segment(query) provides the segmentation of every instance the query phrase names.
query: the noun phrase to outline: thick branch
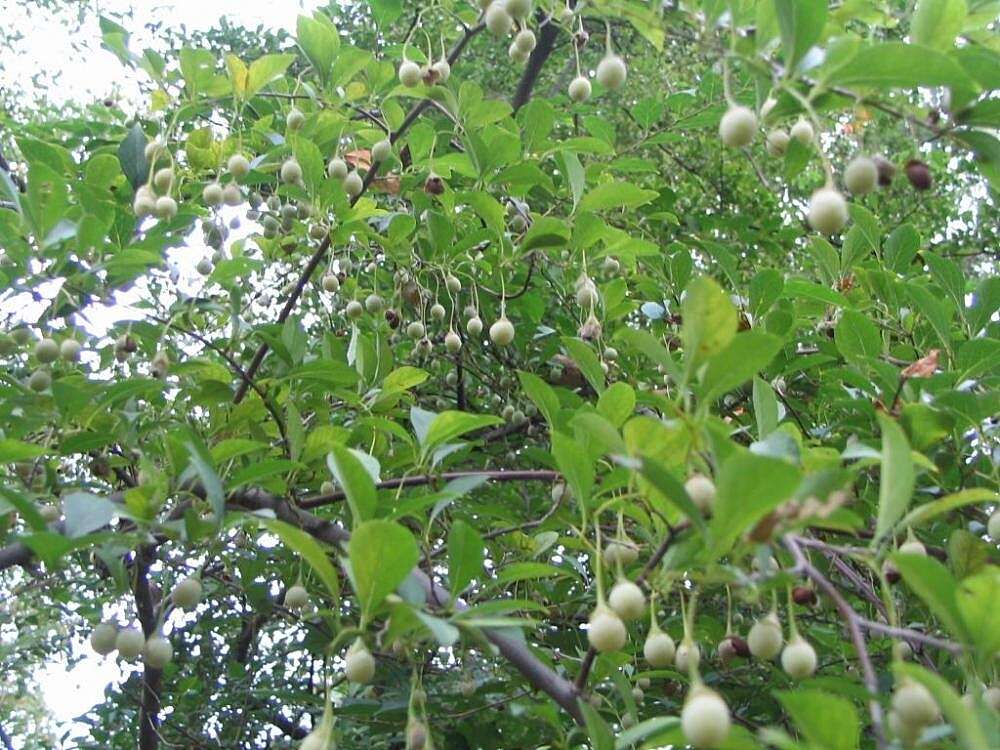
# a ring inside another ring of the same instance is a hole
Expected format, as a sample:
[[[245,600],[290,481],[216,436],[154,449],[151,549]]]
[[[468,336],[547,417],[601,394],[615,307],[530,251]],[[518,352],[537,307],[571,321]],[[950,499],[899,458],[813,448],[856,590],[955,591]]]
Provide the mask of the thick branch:
[[[162,684],[162,671],[146,665],[143,672],[142,685],[142,694],[139,717],[139,750],[157,750],[159,739],[158,729],[160,702],[160,692]],[[144,635],[148,638],[155,632],[157,625],[156,604],[149,580],[148,573],[155,547],[144,545],[137,550],[133,590],[139,619]]]
[[[559,26],[550,20],[539,27],[539,32],[536,46],[529,57],[512,100],[512,107],[515,112],[530,100],[533,90],[543,66],[553,51],[559,32]]]

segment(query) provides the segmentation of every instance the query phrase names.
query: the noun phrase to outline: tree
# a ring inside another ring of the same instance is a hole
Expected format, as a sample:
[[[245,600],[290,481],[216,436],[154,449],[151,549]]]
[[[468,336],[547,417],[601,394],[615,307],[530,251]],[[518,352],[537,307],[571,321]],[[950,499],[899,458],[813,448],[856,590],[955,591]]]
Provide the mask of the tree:
[[[163,49],[136,49],[123,19],[100,18],[103,41],[149,94],[137,116],[114,98],[89,108],[43,109],[7,116],[0,175],[3,292],[0,589],[5,594],[2,662],[9,694],[26,696],[0,718],[8,747],[52,747],[33,697],[35,670],[49,659],[119,659],[123,675],[85,717],[90,733],[76,747],[616,748],[677,746],[811,748],[998,747],[1000,645],[997,484],[1000,283],[996,280],[999,62],[993,3],[924,0],[909,4],[765,0],[755,3],[571,3],[370,3],[304,14],[288,34],[249,34],[232,26],[193,39],[162,29]]]

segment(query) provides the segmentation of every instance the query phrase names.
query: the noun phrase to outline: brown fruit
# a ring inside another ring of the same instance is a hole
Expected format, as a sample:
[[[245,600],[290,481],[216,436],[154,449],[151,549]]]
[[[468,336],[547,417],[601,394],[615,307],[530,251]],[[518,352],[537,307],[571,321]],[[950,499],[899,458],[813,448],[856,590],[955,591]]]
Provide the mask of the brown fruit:
[[[883,157],[874,155],[873,160],[875,162],[878,173],[878,184],[882,187],[888,187],[892,182],[896,172],[896,168],[893,164]]]
[[[384,316],[391,329],[397,329],[400,324],[400,317],[398,312],[390,308],[385,311]]]
[[[741,637],[737,635],[730,635],[727,637],[736,655],[743,658],[749,658],[751,655],[749,647],[746,641]]]
[[[426,181],[424,187],[425,192],[432,195],[441,195],[445,189],[444,183],[440,176],[439,176],[431,172]]]
[[[914,188],[920,191],[925,191],[931,188],[932,184],[932,178],[929,168],[926,163],[916,159],[911,159],[906,164],[904,170],[909,181]]]
[[[803,586],[795,586],[792,591],[792,598],[796,604],[810,606],[815,604],[817,600],[817,596],[815,590],[809,586]]]

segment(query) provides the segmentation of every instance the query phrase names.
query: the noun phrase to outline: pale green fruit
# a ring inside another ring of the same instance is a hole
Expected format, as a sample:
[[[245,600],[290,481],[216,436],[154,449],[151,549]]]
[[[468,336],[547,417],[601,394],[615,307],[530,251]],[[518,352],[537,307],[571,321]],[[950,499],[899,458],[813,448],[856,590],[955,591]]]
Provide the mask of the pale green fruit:
[[[849,162],[843,173],[844,184],[848,191],[855,195],[860,195],[872,192],[878,185],[878,171],[876,163],[870,158],[866,156],[857,156]]]
[[[757,129],[757,118],[753,111],[743,106],[731,106],[722,117],[719,126],[719,133],[722,141],[726,146],[736,148],[745,146],[752,142]]]
[[[170,219],[176,216],[178,209],[178,204],[171,196],[162,196],[156,199],[154,212],[157,217],[163,219]]]
[[[810,676],[815,672],[817,665],[817,655],[813,646],[800,637],[796,637],[785,646],[781,654],[781,665],[785,672],[794,679],[803,679]]]
[[[295,184],[301,181],[303,173],[301,167],[295,159],[287,159],[282,165],[280,169],[280,179],[287,184]]]
[[[723,743],[728,736],[731,724],[730,712],[726,703],[716,692],[702,686],[692,689],[684,704],[681,714],[681,727],[686,740],[696,748],[713,748]]]
[[[404,60],[401,64],[398,71],[398,79],[405,87],[414,87],[420,84],[422,80],[422,74],[419,64],[409,60]]]
[[[287,589],[284,598],[284,604],[287,608],[295,610],[300,610],[307,606],[309,602],[309,594],[305,587],[299,584],[295,584]]]
[[[666,668],[673,664],[677,647],[670,635],[662,631],[657,630],[649,633],[644,644],[643,653],[647,662],[654,668]]]
[[[630,580],[619,580],[612,589],[608,597],[608,604],[615,613],[625,621],[638,619],[645,613],[646,607],[645,597],[640,587]]]
[[[621,649],[625,644],[627,637],[626,627],[619,616],[606,607],[598,607],[591,616],[587,633],[589,643],[596,651],[604,653]]]
[[[758,659],[767,660],[773,659],[780,653],[783,643],[783,635],[780,623],[776,614],[772,613],[757,621],[751,628],[747,636],[747,644],[752,655]]]
[[[116,647],[121,657],[127,660],[133,660],[139,657],[145,646],[145,639],[141,631],[131,627],[127,627],[120,630],[117,635],[116,642]]]
[[[161,670],[172,660],[173,652],[172,645],[169,640],[161,635],[154,635],[148,639],[145,645],[143,653],[143,658],[145,663],[152,668]]]
[[[100,655],[105,656],[115,650],[118,633],[117,629],[113,623],[107,622],[102,622],[96,626],[90,635],[89,641],[93,650]]]
[[[596,79],[603,86],[611,90],[616,90],[622,87],[626,81],[627,73],[627,68],[623,59],[619,56],[610,52],[601,61],[598,65],[596,73]]]
[[[514,340],[515,334],[515,329],[512,323],[506,317],[502,317],[491,325],[489,333],[491,341],[496,345],[502,347],[509,345]]]
[[[249,173],[251,166],[249,161],[244,155],[236,153],[229,157],[227,164],[227,169],[234,178],[240,179],[244,177]]]
[[[60,349],[58,342],[51,338],[44,338],[36,343],[34,353],[37,360],[42,363],[47,364],[53,362],[59,357]]]
[[[842,194],[833,187],[824,187],[814,192],[811,198],[808,211],[808,221],[810,226],[817,231],[828,236],[838,234],[848,222],[849,216],[847,203]]]
[[[202,595],[202,586],[199,580],[194,577],[188,577],[179,582],[171,593],[171,599],[175,606],[187,610],[192,610],[197,606],[201,599]]]
[[[585,76],[578,76],[570,82],[568,89],[568,96],[574,102],[581,103],[590,98],[592,87],[590,82]]]

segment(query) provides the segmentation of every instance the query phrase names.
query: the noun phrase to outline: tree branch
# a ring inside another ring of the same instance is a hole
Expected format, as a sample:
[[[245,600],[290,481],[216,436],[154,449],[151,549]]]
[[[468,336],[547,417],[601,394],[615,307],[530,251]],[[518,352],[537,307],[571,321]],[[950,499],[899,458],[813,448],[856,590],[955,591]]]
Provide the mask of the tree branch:
[[[151,667],[147,663],[144,667],[142,682],[142,694],[139,717],[139,750],[156,750],[159,742],[158,726],[159,722],[160,692],[162,685],[162,671]],[[157,626],[156,603],[150,584],[148,574],[155,547],[143,544],[136,553],[135,576],[133,583],[133,589],[139,620],[144,634],[147,639],[155,632]]]
[[[541,70],[553,51],[559,32],[559,26],[550,19],[539,26],[539,32],[536,46],[531,53],[523,71],[511,103],[515,113],[529,101]],[[571,5],[575,5],[574,1]],[[544,12],[540,10],[540,14]]]

